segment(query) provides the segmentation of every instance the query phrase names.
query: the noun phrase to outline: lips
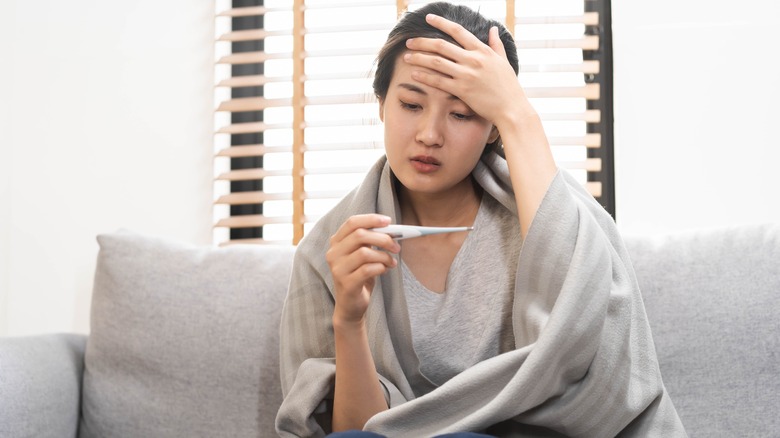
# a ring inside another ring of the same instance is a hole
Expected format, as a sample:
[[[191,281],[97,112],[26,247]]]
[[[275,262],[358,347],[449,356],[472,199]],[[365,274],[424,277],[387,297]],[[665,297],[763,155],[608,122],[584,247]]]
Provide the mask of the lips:
[[[416,156],[412,158],[412,160],[413,161],[419,162],[425,164],[438,166],[441,165],[441,162],[433,157],[429,156]]]
[[[435,172],[439,169],[441,165],[440,161],[430,156],[421,156],[423,155],[411,158],[410,162],[413,168],[418,172],[426,174]]]

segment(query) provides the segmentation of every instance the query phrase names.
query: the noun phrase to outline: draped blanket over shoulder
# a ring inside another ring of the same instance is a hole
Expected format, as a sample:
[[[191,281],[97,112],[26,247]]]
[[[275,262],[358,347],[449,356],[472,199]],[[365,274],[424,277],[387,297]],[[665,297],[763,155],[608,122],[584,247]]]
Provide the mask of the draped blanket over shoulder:
[[[536,431],[580,437],[637,436],[687,436],[662,382],[650,330],[630,260],[610,215],[568,174],[560,169],[547,191],[522,246],[515,283],[512,319],[515,349],[474,365],[437,387],[420,373],[420,365],[414,350],[400,269],[392,270],[377,280],[366,317],[368,334],[378,380],[382,383],[390,409],[371,417],[364,429],[393,437],[425,437],[455,431],[482,431],[519,436]],[[398,214],[391,170],[382,157],[359,186],[315,226],[299,245],[281,323],[281,375],[284,400],[277,417],[277,429],[281,436],[323,436],[329,430],[335,374],[335,354],[332,323],[334,304],[332,279],[325,257],[330,237],[352,214],[381,213],[396,221]],[[472,173],[476,182],[510,211],[517,211],[505,160],[492,152],[484,156]]]

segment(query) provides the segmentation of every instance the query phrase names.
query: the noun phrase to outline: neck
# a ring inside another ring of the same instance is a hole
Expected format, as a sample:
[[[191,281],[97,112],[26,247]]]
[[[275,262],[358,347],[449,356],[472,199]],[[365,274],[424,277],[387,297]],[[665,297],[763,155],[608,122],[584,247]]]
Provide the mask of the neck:
[[[437,226],[443,227],[452,226],[472,226],[481,202],[482,189],[469,177],[445,194],[437,193],[430,194],[426,193],[412,192],[399,184],[398,193],[401,212],[401,222],[406,225]]]

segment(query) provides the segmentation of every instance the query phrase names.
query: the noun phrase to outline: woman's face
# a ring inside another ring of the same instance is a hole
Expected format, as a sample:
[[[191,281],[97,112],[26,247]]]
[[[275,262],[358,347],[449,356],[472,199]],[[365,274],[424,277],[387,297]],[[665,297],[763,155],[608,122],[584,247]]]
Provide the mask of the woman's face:
[[[467,179],[480,158],[486,144],[496,139],[497,133],[489,122],[475,113],[461,100],[445,92],[422,84],[412,79],[411,71],[421,67],[413,67],[404,62],[401,54],[396,60],[394,73],[385,98],[380,104],[380,118],[385,124],[384,135],[386,154],[393,173],[409,191],[430,194],[444,194]]]

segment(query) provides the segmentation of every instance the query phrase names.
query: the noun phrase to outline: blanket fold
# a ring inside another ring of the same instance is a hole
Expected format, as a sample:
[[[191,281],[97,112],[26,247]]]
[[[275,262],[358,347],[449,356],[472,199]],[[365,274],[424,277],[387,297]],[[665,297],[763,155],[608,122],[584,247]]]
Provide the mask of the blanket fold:
[[[391,409],[373,416],[364,428],[391,437],[422,437],[457,431],[483,431],[496,424],[503,424],[501,435],[534,436],[539,429],[569,436],[687,436],[663,385],[646,315],[627,252],[610,216],[569,174],[560,170],[550,185],[522,246],[516,277],[512,322],[516,349],[476,364],[437,388],[420,373],[419,362],[414,351],[400,270],[392,270],[377,281],[367,315],[369,338],[379,377],[386,389]],[[277,429],[281,436],[322,436],[326,433],[313,417],[331,394],[335,371],[331,316],[334,308],[332,280],[324,255],[330,235],[351,215],[377,212],[398,219],[391,172],[384,158],[379,160],[361,185],[343,199],[334,210],[323,218],[299,245],[281,325],[283,403],[277,418]],[[471,174],[487,193],[513,212],[517,212],[505,160],[494,154],[487,154]]]

